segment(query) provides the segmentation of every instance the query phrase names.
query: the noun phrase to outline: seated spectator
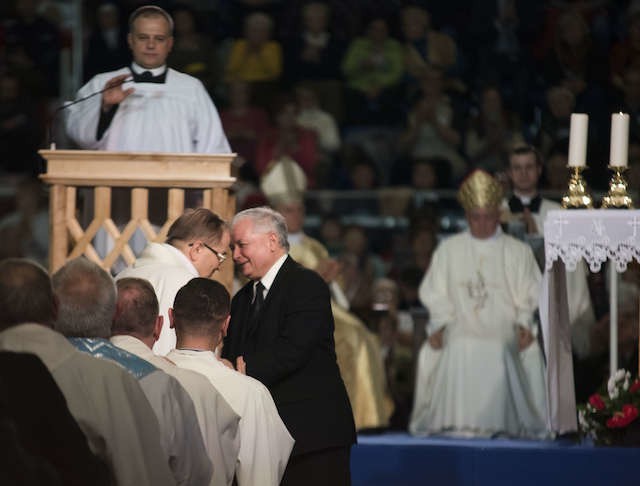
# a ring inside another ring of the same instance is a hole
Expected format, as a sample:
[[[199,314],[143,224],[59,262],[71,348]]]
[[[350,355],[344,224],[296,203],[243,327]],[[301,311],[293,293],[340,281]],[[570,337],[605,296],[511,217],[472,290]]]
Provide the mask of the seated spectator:
[[[398,92],[402,75],[404,71],[404,62],[402,46],[400,42],[390,36],[387,18],[375,17],[368,22],[364,36],[358,37],[349,44],[342,63],[342,69],[347,86],[345,106],[347,113],[347,123],[365,125],[371,124],[390,125],[401,119],[401,112],[398,105]]]
[[[254,167],[257,145],[260,137],[270,128],[267,112],[253,103],[251,89],[251,84],[245,81],[233,81],[228,84],[227,95],[228,104],[220,113],[221,122],[232,150],[238,154],[237,165],[241,167]]]
[[[266,107],[275,90],[275,83],[280,79],[282,72],[282,49],[279,42],[272,39],[273,29],[273,19],[266,14],[259,12],[255,12],[246,16],[244,24],[244,37],[234,41],[225,66],[225,81],[245,81],[253,83],[256,101],[259,106]]]
[[[344,170],[346,171],[344,185],[341,187],[352,192],[344,194],[345,197],[341,197],[335,200],[332,209],[340,214],[353,215],[377,215],[380,210],[378,194],[374,191],[380,187],[380,179],[379,170],[375,163],[364,151],[360,151],[356,149],[351,157],[343,159]]]
[[[61,33],[58,27],[38,11],[38,2],[31,0],[16,0],[15,5],[15,16],[4,19],[5,32],[4,36],[6,45],[19,46],[26,62],[45,79],[42,86],[43,94],[49,97],[54,97],[58,95],[60,86],[60,53],[62,45],[61,38]]]
[[[168,64],[177,70],[198,78],[203,84],[211,96],[215,95],[221,78],[220,74],[221,68],[217,49],[211,37],[203,33],[198,24],[197,12],[183,3],[174,8],[172,14],[174,21],[174,44],[168,59]],[[116,68],[122,67],[120,63]]]
[[[467,163],[459,152],[462,140],[461,134],[458,128],[458,118],[450,99],[443,91],[443,73],[431,68],[423,78],[421,95],[414,104],[407,117],[406,127],[398,141],[401,155],[412,159],[437,157],[448,160],[454,181],[460,179],[467,170]]]
[[[212,466],[205,449],[192,400],[177,380],[142,359],[115,346],[108,341],[113,320],[116,314],[116,291],[114,281],[106,271],[83,256],[69,261],[53,275],[52,280],[54,291],[59,302],[59,311],[54,328],[66,336],[76,349],[98,358],[109,360],[123,367],[137,379],[154,412],[160,427],[161,443],[165,451],[164,456],[178,485],[204,485],[209,483],[212,473]]]
[[[177,339],[176,348],[166,356],[180,367],[199,372],[209,379],[240,417],[239,428],[240,438],[239,465],[237,469],[238,486],[277,486],[282,478],[294,441],[281,419],[268,389],[260,382],[233,369],[230,363],[225,364],[217,358],[214,352],[226,334],[230,316],[230,295],[219,282],[203,278],[194,278],[178,291],[173,306],[169,313],[171,326],[175,328]]]
[[[407,88],[405,96],[407,101],[412,99],[420,93],[420,81],[430,67],[434,67],[446,73],[446,84],[462,89],[459,80],[449,79],[448,73],[457,63],[457,46],[452,37],[433,28],[429,11],[417,5],[408,5],[401,10],[401,26],[405,43],[404,48],[404,55],[406,72],[405,81]]]
[[[465,137],[465,153],[471,164],[475,167],[482,168],[493,173],[502,169],[512,146],[518,143],[524,143],[524,138],[520,132],[517,119],[504,105],[500,91],[495,86],[487,86],[482,90],[478,106],[470,120]]]
[[[319,178],[317,182],[317,187],[325,187],[328,183],[329,174],[333,161],[333,157],[340,147],[341,142],[338,124],[335,119],[331,114],[320,107],[317,95],[313,88],[304,84],[296,86],[296,98],[299,109],[297,119],[299,126],[314,131],[317,137],[318,143],[319,158],[318,165]]]
[[[328,3],[321,1],[312,1],[304,4],[301,10],[301,25],[295,38],[288,42],[285,51],[285,69],[287,73],[287,77],[291,82],[326,80],[336,80],[341,78],[340,63],[344,49],[342,42],[332,33],[330,24],[331,12]]]
[[[285,71],[286,79],[291,83],[304,82],[317,93],[320,103],[331,115],[341,122],[343,114],[343,105],[340,62],[343,56],[345,48],[344,42],[338,38],[333,28],[335,24],[331,21],[331,9],[328,3],[323,1],[312,1],[301,6],[300,23],[294,36],[285,43]]]
[[[322,242],[327,249],[330,256],[334,258],[338,257],[341,253],[343,248],[343,238],[344,228],[340,219],[337,213],[331,213],[323,216],[320,228],[320,238]]]
[[[3,453],[0,457],[0,476],[5,484],[34,485],[54,484],[80,486],[91,484],[105,486],[110,484],[109,471],[105,463],[93,454],[81,429],[70,412],[62,392],[41,360],[35,354],[0,351],[0,428],[2,435]],[[28,462],[21,463],[19,456],[22,452]]]
[[[316,175],[318,159],[318,146],[316,134],[312,131],[302,127],[297,123],[298,108],[294,99],[285,95],[281,95],[275,101],[272,114],[274,127],[262,135],[258,144],[255,163],[255,171],[259,176],[263,175],[268,166],[282,157],[286,156],[294,160],[303,169],[308,180],[309,188],[315,188]]]
[[[340,284],[349,302],[350,307],[354,313],[364,321],[368,322],[372,301],[372,282],[377,278],[384,277],[386,273],[385,265],[381,258],[370,250],[369,240],[364,228],[355,224],[347,227],[344,232],[343,240],[344,244],[343,251],[339,259],[342,264],[343,270],[339,278]]]
[[[560,85],[566,87],[574,94],[576,101],[576,111],[585,113],[600,114],[606,111],[603,88],[607,81],[608,66],[605,58],[598,45],[594,43],[588,26],[582,15],[576,9],[567,9],[558,18],[553,41],[554,45],[552,50],[548,52],[543,62],[542,73],[547,86],[555,86]]]
[[[542,113],[540,129],[537,135],[536,145],[540,148],[543,157],[548,157],[550,149],[559,143],[569,142],[570,120],[571,115],[575,110],[575,96],[571,90],[563,86],[554,86],[547,91],[546,96],[546,103]]]
[[[169,467],[166,454],[161,445],[158,423],[148,401],[135,378],[116,364],[95,358],[76,350],[65,337],[51,329],[57,317],[57,305],[49,276],[43,268],[27,260],[17,259],[5,259],[0,264],[0,302],[4,309],[0,332],[0,350],[32,353],[38,356],[48,368],[63,393],[69,409],[84,433],[92,450],[108,465],[110,479],[120,485],[176,485]]]
[[[117,312],[112,325],[110,341],[116,346],[127,351],[152,364],[178,380],[192,399],[207,453],[213,465],[213,474],[210,485],[231,485],[238,465],[240,438],[238,433],[239,417],[221,395],[204,376],[198,373],[180,368],[168,360],[153,353],[152,346],[159,337],[162,325],[168,325],[159,314],[159,305],[154,289],[148,281],[137,278],[124,278],[117,281]]]
[[[123,26],[119,8],[115,3],[108,2],[100,4],[96,11],[95,25],[89,36],[84,64],[84,81],[87,81],[97,74],[115,70],[130,63],[131,55],[127,42],[127,28]]]
[[[468,80],[477,88],[490,82],[498,87],[507,105],[523,120],[529,120],[531,108],[536,95],[538,80],[532,74],[537,70],[531,55],[530,46],[538,33],[542,15],[547,6],[537,2],[522,2],[513,0],[489,3],[472,2],[468,16],[470,21],[459,34],[466,38],[465,58],[471,65],[468,70]]]

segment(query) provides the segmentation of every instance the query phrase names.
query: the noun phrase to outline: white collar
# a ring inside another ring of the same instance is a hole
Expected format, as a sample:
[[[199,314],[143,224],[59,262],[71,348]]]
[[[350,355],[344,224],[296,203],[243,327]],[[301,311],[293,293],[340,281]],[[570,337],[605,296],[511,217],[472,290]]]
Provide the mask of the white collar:
[[[281,267],[284,263],[288,255],[289,254],[285,253],[278,259],[260,280],[265,288],[264,295],[266,296]]]
[[[153,76],[158,76],[165,72],[167,68],[166,64],[156,68],[150,69],[145,68],[141,66],[134,62],[132,62],[131,67],[132,70],[137,74],[141,74],[146,71],[150,71],[151,72]]]
[[[175,247],[169,244],[165,243],[161,244],[175,254],[178,259],[181,259],[190,272],[194,277],[199,277],[199,272],[193,264],[185,254]]]

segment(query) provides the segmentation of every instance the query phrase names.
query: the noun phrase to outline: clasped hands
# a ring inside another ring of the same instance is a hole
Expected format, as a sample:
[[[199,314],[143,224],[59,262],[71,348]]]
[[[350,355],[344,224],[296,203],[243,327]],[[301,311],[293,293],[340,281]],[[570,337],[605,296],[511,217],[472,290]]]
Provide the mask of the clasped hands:
[[[517,325],[517,339],[519,351],[522,351],[532,344],[535,338],[530,330],[520,325]],[[428,342],[431,347],[436,350],[441,350],[444,344],[444,336],[445,326],[431,334],[428,338]]]

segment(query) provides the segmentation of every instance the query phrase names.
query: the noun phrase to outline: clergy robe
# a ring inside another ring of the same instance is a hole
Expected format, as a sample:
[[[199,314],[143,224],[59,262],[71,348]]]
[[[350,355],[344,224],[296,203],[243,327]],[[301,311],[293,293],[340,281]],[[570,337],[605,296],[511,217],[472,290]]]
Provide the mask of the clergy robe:
[[[131,373],[138,381],[157,417],[160,427],[161,441],[177,484],[198,486],[206,484],[210,481],[213,470],[211,462],[207,456],[193,404],[188,394],[175,378],[158,369],[150,363],[114,345],[104,338],[69,338],[70,342],[79,350],[95,357],[113,361]]]
[[[171,245],[150,242],[143,252],[133,265],[118,273],[116,280],[126,277],[142,278],[149,281],[155,290],[159,303],[159,310],[164,319],[164,323],[169,323],[168,309],[172,307],[177,292],[193,278],[198,277],[198,272],[185,255]],[[162,328],[160,336],[154,345],[153,350],[157,355],[165,355],[175,347],[176,340],[175,331],[166,324]]]
[[[97,132],[101,109],[101,94],[83,101],[67,108],[67,133],[81,148],[95,150],[169,152],[178,153],[230,153],[230,148],[222,127],[218,113],[206,90],[198,79],[169,68],[164,83],[125,83],[122,88],[134,87],[135,91],[119,105],[114,117],[101,139],[97,141]],[[122,74],[132,74],[129,66],[118,70],[96,75],[78,91],[76,100],[102,90],[109,79]]]
[[[424,343],[419,355],[414,406],[409,430],[414,434],[439,433],[486,436],[501,434],[512,436],[540,436],[544,434],[546,411],[542,353],[536,340],[521,353],[517,348],[517,324],[535,332],[533,314],[537,306],[541,275],[531,250],[527,245],[498,230],[492,238],[476,239],[467,231],[449,238],[441,243],[434,253],[431,264],[419,288],[419,297],[430,313],[429,335],[444,327],[444,344],[442,350],[434,350],[428,342]]]
[[[203,376],[199,373],[178,367],[166,358],[155,355],[151,349],[143,342],[135,337],[127,335],[117,335],[110,338],[113,344],[145,360],[177,379],[192,399],[206,449],[214,467],[211,486],[228,485],[232,483],[238,458],[240,443],[240,436],[238,432],[240,416],[236,414],[218,390]]]
[[[336,283],[331,284],[332,295],[331,307],[335,323],[334,337],[337,361],[351,404],[355,423],[357,429],[385,427],[393,410],[393,404],[388,394],[380,343],[375,335],[369,331],[357,317],[338,304],[334,295]],[[316,269],[321,262],[329,257],[328,251],[320,242],[304,234],[289,234],[290,249],[289,254],[294,260],[310,269]]]
[[[585,262],[579,262],[574,272],[566,271],[567,301],[572,337],[572,347],[578,356],[584,357],[589,354],[591,330],[596,321],[595,315],[588,286],[587,277],[589,271]],[[537,234],[542,239],[544,232],[544,223],[549,211],[563,209],[560,204],[549,199],[541,198],[539,209],[531,213],[537,228]],[[503,203],[503,218],[508,222],[513,218],[518,217],[518,213],[511,212],[507,199]],[[544,256],[540,259],[544,262]]]
[[[277,486],[281,480],[293,446],[294,441],[280,417],[268,389],[260,382],[227,367],[215,357],[214,352],[175,349],[166,356],[180,367],[196,371],[206,376],[240,417],[239,429],[240,435],[240,449],[236,471],[239,486]]]
[[[92,451],[108,464],[117,485],[176,485],[166,459],[166,455],[161,445],[158,421],[136,379],[120,366],[108,361],[97,359],[76,350],[64,336],[43,325],[27,323],[15,326],[0,332],[0,349],[19,352],[29,352],[38,356],[49,370],[66,399],[69,409],[87,438]]]

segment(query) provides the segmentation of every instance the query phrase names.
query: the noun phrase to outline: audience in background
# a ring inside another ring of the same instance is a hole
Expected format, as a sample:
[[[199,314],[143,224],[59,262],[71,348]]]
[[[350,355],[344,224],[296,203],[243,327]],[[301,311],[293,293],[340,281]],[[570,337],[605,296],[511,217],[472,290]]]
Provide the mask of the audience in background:
[[[201,79],[213,97],[219,96],[227,104],[220,116],[233,150],[240,155],[233,166],[237,208],[264,204],[257,178],[277,159],[288,156],[305,169],[311,184],[305,201],[308,214],[305,231],[324,240],[330,255],[340,257],[345,246],[343,228],[354,223],[364,225],[375,260],[382,262],[380,274],[394,278],[411,300],[410,277],[403,272],[404,267],[428,269],[434,242],[465,226],[459,207],[448,192],[472,167],[498,171],[513,138],[534,145],[544,156],[540,189],[557,201],[567,188],[567,145],[571,112],[590,114],[586,177],[592,190],[606,189],[609,176],[606,166],[610,113],[621,111],[631,114],[628,181],[633,192],[640,187],[640,164],[636,163],[640,134],[639,13],[636,2],[493,2],[471,2],[468,12],[461,12],[451,3],[400,1],[360,2],[259,0],[228,2],[162,2],[175,13],[175,44],[168,62]],[[45,133],[63,126],[61,114],[52,120],[53,109],[69,96],[59,84],[59,49],[71,45],[58,7],[36,12],[34,0],[12,0],[0,8],[4,15],[0,23],[0,163],[8,185],[15,185],[15,175],[32,175],[45,169],[36,149],[46,146]],[[124,41],[126,27],[120,22],[139,2],[111,2],[88,1],[84,29],[87,41],[84,77],[127,64],[131,54]],[[31,202],[12,214],[13,203],[4,198],[0,213],[8,215],[0,226],[1,255],[26,255],[46,262],[46,240],[37,236],[47,211]],[[276,102],[275,92],[294,93],[299,85],[297,105],[287,100],[272,129],[264,111]],[[607,303],[600,275],[589,275],[598,318],[605,314]],[[437,205],[439,214],[427,230],[411,221],[425,203]],[[354,275],[364,268],[357,257],[345,256],[345,273]],[[385,339],[399,335],[392,316],[385,316]],[[387,185],[399,185],[398,192],[387,192]],[[63,149],[63,137],[54,136]]]
[[[211,96],[215,98],[222,76],[220,75],[221,67],[220,56],[211,36],[201,31],[198,15],[192,8],[183,4],[174,8],[172,14],[175,23],[174,44],[167,63],[177,70],[193,76],[201,81]]]
[[[129,63],[131,56],[127,43],[127,30],[121,17],[121,11],[117,4],[108,2],[100,5],[96,11],[95,24],[88,39],[84,65],[83,80],[87,81],[99,73],[115,70]]]
[[[390,125],[400,121],[400,116],[398,94],[402,75],[404,71],[404,61],[402,47],[399,41],[391,37],[388,19],[384,17],[374,17],[368,22],[363,36],[355,38],[349,45],[342,61],[342,69],[346,84],[346,95],[345,104],[347,119],[350,123]]]

